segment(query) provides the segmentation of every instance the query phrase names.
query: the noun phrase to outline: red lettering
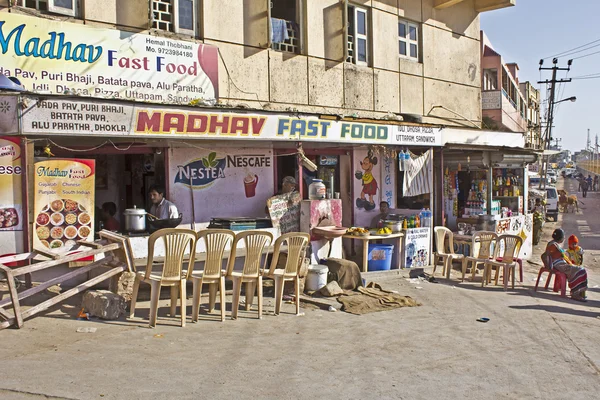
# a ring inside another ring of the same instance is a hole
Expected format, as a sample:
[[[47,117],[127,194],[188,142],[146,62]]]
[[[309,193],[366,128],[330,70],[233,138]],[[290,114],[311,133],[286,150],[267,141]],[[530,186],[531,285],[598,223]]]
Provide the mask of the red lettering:
[[[187,131],[189,133],[205,133],[207,129],[208,116],[204,115],[195,115],[193,114],[188,116]]]
[[[171,113],[165,113],[163,120],[163,132],[168,133],[174,130],[175,132],[180,133],[185,133],[185,115],[181,114]]]
[[[257,136],[260,135],[266,121],[266,118],[258,117],[252,117],[252,133]]]
[[[249,133],[249,121],[247,117],[232,117],[231,122],[231,134],[236,134],[238,133],[242,135],[248,135]]]
[[[228,134],[229,132],[229,118],[228,116],[224,116],[222,120],[219,120],[219,117],[215,115],[216,116],[211,116],[210,123],[209,133],[212,134]]]
[[[142,133],[155,132],[157,133],[160,132],[161,114],[160,112],[152,113],[150,115],[145,111],[138,112],[136,128],[136,132]]]

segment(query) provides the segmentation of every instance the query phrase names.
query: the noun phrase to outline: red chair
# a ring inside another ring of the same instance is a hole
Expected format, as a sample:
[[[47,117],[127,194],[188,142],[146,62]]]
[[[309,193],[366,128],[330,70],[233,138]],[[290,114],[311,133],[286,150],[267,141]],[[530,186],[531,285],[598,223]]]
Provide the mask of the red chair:
[[[544,272],[548,272],[548,277],[545,286],[546,291],[549,286],[553,274],[555,278],[554,281],[553,291],[558,293],[559,289],[561,293],[561,297],[566,297],[566,292],[567,278],[565,274],[557,270],[551,269],[545,268],[547,267],[542,267],[539,272],[534,291],[537,291],[539,283],[541,277]]]

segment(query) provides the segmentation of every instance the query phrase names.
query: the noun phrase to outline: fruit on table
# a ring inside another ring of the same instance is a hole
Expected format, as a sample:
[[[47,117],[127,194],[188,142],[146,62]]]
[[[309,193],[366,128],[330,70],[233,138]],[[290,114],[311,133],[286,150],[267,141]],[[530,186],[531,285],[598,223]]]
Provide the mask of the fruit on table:
[[[381,235],[384,234],[391,234],[392,232],[392,230],[391,229],[387,227],[384,227],[377,230],[377,234]]]
[[[363,235],[368,234],[369,230],[364,228],[358,227],[352,227],[348,229],[346,233],[348,234],[359,235]]]

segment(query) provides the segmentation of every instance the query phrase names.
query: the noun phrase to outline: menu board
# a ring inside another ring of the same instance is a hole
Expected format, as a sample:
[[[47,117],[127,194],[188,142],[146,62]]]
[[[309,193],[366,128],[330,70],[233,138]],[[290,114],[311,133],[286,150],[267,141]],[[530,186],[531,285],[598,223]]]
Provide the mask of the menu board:
[[[0,231],[7,231],[22,230],[23,225],[22,202],[22,162],[20,142],[20,138],[3,136],[5,137],[0,137]]]
[[[86,159],[49,159],[35,163],[34,170],[34,184],[35,188],[34,201],[34,231],[33,240],[34,248],[49,250],[56,253],[66,252],[75,245],[78,240],[93,241],[94,232],[95,161]]]
[[[291,192],[291,193],[273,196],[268,200],[267,204],[273,227],[275,228],[279,227],[282,234],[292,232],[296,232],[300,231],[300,204],[302,199],[299,192]]]

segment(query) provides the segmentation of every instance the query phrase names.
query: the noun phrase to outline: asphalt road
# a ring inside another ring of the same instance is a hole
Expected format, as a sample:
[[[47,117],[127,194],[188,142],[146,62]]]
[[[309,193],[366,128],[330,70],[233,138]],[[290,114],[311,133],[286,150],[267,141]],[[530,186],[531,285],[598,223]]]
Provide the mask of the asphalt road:
[[[272,302],[267,301],[264,320],[256,320],[255,315],[241,311],[237,321],[218,322],[218,316],[203,315],[199,323],[180,328],[177,320],[166,316],[168,301],[163,301],[157,329],[147,329],[147,302],[139,303],[139,319],[109,322],[75,320],[79,304],[67,304],[49,313],[25,322],[25,328],[0,331],[0,359],[2,363],[0,398],[15,399],[62,398],[73,399],[263,399],[361,398],[370,399],[597,399],[600,385],[600,311],[599,267],[600,194],[590,193],[577,214],[560,214],[559,222],[546,224],[544,235],[548,236],[555,226],[562,226],[568,234],[577,233],[585,250],[590,282],[589,302],[582,304],[546,291],[533,292],[543,245],[537,246],[532,261],[525,263],[525,280],[514,291],[492,286],[481,288],[480,281],[460,283],[458,271],[453,271],[450,282],[438,277],[439,284],[409,279],[407,273],[380,281],[382,286],[415,298],[422,306],[357,316],[305,307],[303,316],[293,316],[294,305],[284,304],[283,315],[272,316]],[[96,333],[76,333],[77,327],[96,327]],[[477,322],[480,317],[491,318],[487,323]]]

